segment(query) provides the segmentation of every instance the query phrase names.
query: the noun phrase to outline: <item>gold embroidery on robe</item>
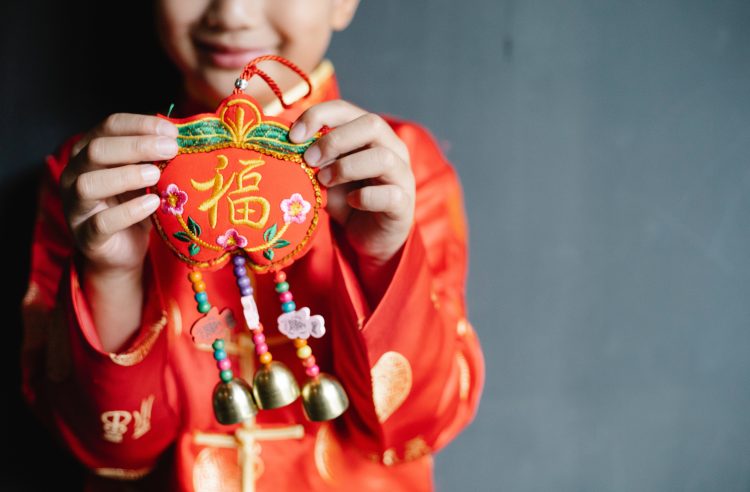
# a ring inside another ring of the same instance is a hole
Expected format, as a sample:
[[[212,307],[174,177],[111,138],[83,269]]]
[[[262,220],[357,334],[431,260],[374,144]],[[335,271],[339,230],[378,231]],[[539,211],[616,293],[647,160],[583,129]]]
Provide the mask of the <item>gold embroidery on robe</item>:
[[[370,459],[377,462],[381,461],[386,466],[391,466],[403,462],[415,460],[429,455],[431,456],[432,450],[422,436],[416,436],[405,443],[403,457],[400,458],[395,448],[389,448],[382,454],[382,458],[376,454],[370,455]]]
[[[324,422],[317,431],[314,447],[314,457],[316,467],[322,479],[327,483],[332,484],[336,484],[342,473],[345,472],[345,467],[343,451],[329,422]]]
[[[166,324],[167,320],[167,312],[163,310],[161,319],[155,323],[150,327],[147,335],[142,340],[136,341],[137,345],[132,349],[127,352],[119,354],[109,353],[110,359],[115,363],[121,366],[132,366],[142,361],[148,354],[155,343],[160,333]]]
[[[431,453],[431,449],[430,448],[425,441],[423,437],[418,436],[406,442],[405,446],[404,457],[403,461],[409,461],[414,460]]]
[[[377,416],[380,423],[384,422],[401,406],[408,396],[412,386],[412,371],[408,360],[401,353],[390,351],[383,354],[371,369],[373,392],[373,400]]]
[[[468,320],[465,318],[460,318],[457,324],[457,334],[462,337],[467,333],[468,329]]]
[[[103,438],[110,442],[117,443],[121,443],[124,435],[127,431],[127,427],[133,418],[129,411],[115,410],[111,411],[103,412],[100,417],[103,427]]]
[[[133,416],[135,420],[134,426],[133,439],[138,439],[151,429],[151,414],[155,397],[154,395],[150,395],[147,399],[142,400],[140,410],[134,411]]]
[[[148,474],[151,470],[151,468],[134,469],[106,468],[98,468],[94,469],[94,473],[103,477],[124,480],[137,480],[142,478]]]
[[[461,400],[466,400],[469,396],[471,380],[471,377],[469,365],[464,355],[460,352],[456,354],[456,360],[459,370],[459,395]]]
[[[195,460],[193,467],[193,486],[196,492],[232,492],[241,490],[241,472],[237,459],[236,450],[232,449],[207,447],[201,450]]]
[[[182,326],[182,318],[181,313],[178,302],[174,299],[170,299],[169,304],[168,302],[170,313],[170,320],[173,331],[176,337],[178,338],[181,336],[183,327]]]

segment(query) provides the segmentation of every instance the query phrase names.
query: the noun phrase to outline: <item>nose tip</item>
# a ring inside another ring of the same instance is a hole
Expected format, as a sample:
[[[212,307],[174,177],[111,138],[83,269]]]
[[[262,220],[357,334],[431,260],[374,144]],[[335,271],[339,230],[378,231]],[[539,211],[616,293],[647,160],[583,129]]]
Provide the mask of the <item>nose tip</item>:
[[[212,28],[217,28],[231,30],[246,28],[251,27],[256,24],[260,17],[261,11],[260,2],[253,0],[215,0],[211,2],[205,14],[204,19],[206,25]]]

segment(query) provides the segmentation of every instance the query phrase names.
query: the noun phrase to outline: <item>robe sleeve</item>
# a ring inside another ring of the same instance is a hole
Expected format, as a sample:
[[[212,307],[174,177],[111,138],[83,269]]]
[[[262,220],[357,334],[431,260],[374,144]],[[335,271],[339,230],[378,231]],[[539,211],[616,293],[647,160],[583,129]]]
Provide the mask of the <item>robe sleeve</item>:
[[[28,288],[21,307],[24,325],[24,341],[21,351],[22,377],[22,393],[27,404],[60,442],[86,467],[101,475],[120,478],[140,478],[153,467],[161,454],[176,437],[178,418],[167,397],[171,390],[167,361],[166,317],[149,254],[144,265],[144,302],[140,327],[121,353],[109,353],[102,349],[87,300],[80,288],[71,236],[62,209],[59,192],[60,175],[69,158],[75,137],[66,142],[55,155],[48,156],[38,194],[38,208],[34,227]]]
[[[388,465],[410,460],[441,449],[464,429],[475,417],[484,383],[484,359],[478,338],[467,318],[465,296],[467,265],[467,227],[460,183],[454,169],[425,130],[413,124],[391,122],[394,129],[408,147],[416,180],[416,218],[400,256],[395,272],[381,300],[370,312],[365,293],[357,277],[355,253],[343,238],[343,230],[335,224],[334,267],[332,322],[329,332],[332,337],[333,369],[347,391],[350,399],[350,408],[337,422],[338,430],[372,458]]]

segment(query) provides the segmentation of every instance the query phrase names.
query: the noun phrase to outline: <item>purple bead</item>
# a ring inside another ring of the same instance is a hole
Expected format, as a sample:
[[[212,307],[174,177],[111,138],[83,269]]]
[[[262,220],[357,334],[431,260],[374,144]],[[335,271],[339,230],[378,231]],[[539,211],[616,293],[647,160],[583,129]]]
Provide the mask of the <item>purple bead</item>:
[[[246,261],[244,257],[239,255],[237,255],[233,257],[233,262],[235,266],[241,266],[245,265]]]
[[[241,289],[241,296],[250,296],[253,294],[253,290],[252,287],[244,287],[242,288]]]
[[[236,266],[234,269],[234,273],[236,277],[243,277],[247,275],[247,271],[245,267],[243,266]]]
[[[237,279],[237,285],[241,288],[251,286],[251,280],[246,276],[238,278]]]

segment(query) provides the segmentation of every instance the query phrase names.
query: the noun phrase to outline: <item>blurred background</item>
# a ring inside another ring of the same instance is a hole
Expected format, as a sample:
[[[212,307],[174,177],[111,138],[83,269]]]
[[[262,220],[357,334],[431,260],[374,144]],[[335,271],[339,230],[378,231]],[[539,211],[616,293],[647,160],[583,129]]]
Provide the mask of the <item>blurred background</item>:
[[[750,491],[750,3],[746,0],[472,0],[364,0],[352,27],[335,37],[331,50],[344,97],[369,109],[419,121],[432,131],[461,176],[470,226],[469,315],[485,350],[488,380],[475,422],[435,458],[438,491]],[[27,414],[19,395],[20,298],[24,294],[36,185],[43,158],[71,133],[86,129],[112,111],[164,112],[174,97],[175,74],[156,48],[148,0],[114,4],[118,15],[105,15],[101,2],[27,0],[0,3],[0,122],[2,141],[2,227],[13,234],[6,247],[4,311],[9,318],[2,371],[5,399],[2,427],[5,456],[0,482],[3,490],[39,490],[80,483],[80,469]]]

